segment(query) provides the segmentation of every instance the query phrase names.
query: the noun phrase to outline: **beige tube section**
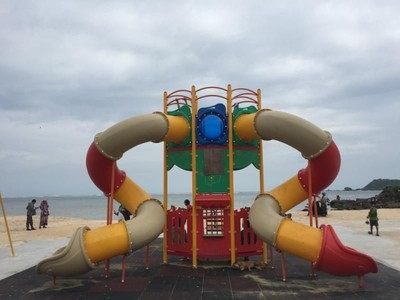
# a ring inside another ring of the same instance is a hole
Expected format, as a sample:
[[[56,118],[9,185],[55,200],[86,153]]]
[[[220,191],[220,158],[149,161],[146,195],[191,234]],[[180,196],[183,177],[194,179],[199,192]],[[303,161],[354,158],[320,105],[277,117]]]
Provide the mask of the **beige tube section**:
[[[329,145],[332,139],[330,133],[322,130],[313,124],[303,119],[291,114],[277,111],[265,110],[261,110],[255,115],[254,126],[259,136],[264,140],[276,140],[291,146],[301,152],[304,158],[309,159],[317,156],[323,152]]]
[[[65,276],[73,276],[85,273],[96,268],[96,265],[92,263],[84,251],[83,241],[83,237],[86,231],[91,229],[87,227],[82,227],[77,229],[71,239],[67,246],[59,249],[50,257],[43,260],[36,266],[37,273],[42,274],[46,274],[50,276],[54,276],[58,275]]]
[[[151,200],[146,201],[138,208],[137,212],[137,216],[131,220],[126,222],[126,226],[128,231],[130,243],[130,251],[135,251],[143,247],[152,241],[159,236],[163,229],[165,222],[165,216],[163,208],[159,202],[154,199],[149,199]]]
[[[251,226],[256,234],[271,245],[275,245],[275,237],[283,218],[280,214],[280,208],[278,203],[271,195],[267,194],[260,194],[256,199],[252,206],[250,210],[249,219]]]
[[[143,115],[127,119],[109,128],[103,132],[96,135],[95,140],[96,145],[103,155],[111,159],[116,160],[120,159],[125,152],[136,146],[150,141],[159,142],[163,140],[167,133],[169,125],[167,117],[162,113],[154,113],[152,114]]]
[[[95,140],[96,145],[103,155],[111,159],[116,160],[120,159],[125,152],[138,145],[148,142],[160,142],[164,140],[168,141],[177,142],[181,141],[187,136],[190,126],[184,117],[169,116],[159,112],[155,112],[155,113],[133,117],[116,124],[103,132],[96,135]]]
[[[144,115],[130,118],[114,125],[103,132],[96,135],[95,140],[97,149],[105,156],[113,160],[121,158],[124,153],[138,145],[149,142],[159,142],[163,140],[175,142],[179,142],[185,138],[189,133],[190,126],[184,117],[179,117],[166,115],[160,112]],[[127,208],[130,212],[134,213],[140,204],[151,197],[145,191],[127,176],[124,182],[116,192],[114,196],[116,200]]]

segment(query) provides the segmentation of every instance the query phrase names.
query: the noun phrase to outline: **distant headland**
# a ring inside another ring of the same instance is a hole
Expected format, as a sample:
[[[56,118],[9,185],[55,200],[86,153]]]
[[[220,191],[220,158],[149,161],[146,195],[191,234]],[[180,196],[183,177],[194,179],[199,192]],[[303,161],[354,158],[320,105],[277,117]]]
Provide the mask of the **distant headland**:
[[[366,209],[370,208],[372,204],[373,204],[379,208],[400,208],[400,180],[396,179],[374,179],[368,184],[364,187],[360,189],[365,191],[374,190],[378,191],[381,190],[382,192],[377,196],[365,199],[361,199],[342,201],[347,199],[338,200],[334,200],[330,202],[330,207],[340,210],[345,210]],[[353,190],[350,188],[345,188],[345,190]]]
[[[355,190],[372,191],[384,190],[387,187],[399,187],[400,189],[400,179],[375,179],[362,188],[356,189]],[[352,187],[345,187],[344,190],[346,191],[350,191],[355,189],[350,188]]]

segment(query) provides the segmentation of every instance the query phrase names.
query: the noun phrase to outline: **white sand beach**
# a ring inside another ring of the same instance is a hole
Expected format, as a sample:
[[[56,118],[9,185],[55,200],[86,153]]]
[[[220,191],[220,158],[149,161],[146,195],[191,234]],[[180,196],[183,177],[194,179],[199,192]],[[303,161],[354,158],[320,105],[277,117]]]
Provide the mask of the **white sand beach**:
[[[89,220],[73,218],[50,216],[48,228],[39,229],[37,225],[35,231],[25,231],[26,216],[12,216],[7,218],[16,255],[12,256],[3,216],[0,217],[0,280],[35,265],[42,259],[47,257],[59,248],[65,246],[74,232],[78,227],[87,226],[94,229],[105,225],[106,220]],[[400,246],[400,209],[378,209],[379,219],[380,237],[372,236],[367,233],[369,226],[365,224],[368,210],[330,211],[327,217],[318,218],[319,225],[324,224],[332,225],[343,244],[371,256],[378,261],[393,268],[400,270],[400,257],[397,250]],[[292,212],[293,221],[309,225],[309,218],[306,212]],[[38,224],[39,218],[35,215],[33,224]]]
[[[50,241],[56,239],[70,238],[78,227],[87,226],[93,229],[106,225],[106,220],[88,220],[76,218],[53,216],[50,215],[48,221],[48,227],[44,229],[39,229],[39,216],[33,216],[34,220],[33,223],[36,229],[32,231],[26,231],[26,216],[13,216],[7,217],[9,227],[12,237],[13,243],[21,243],[38,240],[45,240]],[[3,217],[0,218],[0,248],[9,244]]]

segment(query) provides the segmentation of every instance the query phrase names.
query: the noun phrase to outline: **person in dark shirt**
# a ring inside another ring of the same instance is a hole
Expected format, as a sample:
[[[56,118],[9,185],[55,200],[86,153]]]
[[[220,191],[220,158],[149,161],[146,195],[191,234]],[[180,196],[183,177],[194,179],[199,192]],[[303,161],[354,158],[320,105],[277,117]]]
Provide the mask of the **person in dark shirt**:
[[[185,199],[184,202],[185,208],[186,206],[187,211],[191,211],[192,209],[192,205],[191,205],[189,200],[187,199]]]
[[[122,205],[120,205],[118,209],[118,211],[115,211],[114,209],[114,214],[118,216],[120,212],[123,217],[125,221],[130,220],[130,216],[133,215]]]
[[[27,212],[26,229],[26,230],[30,231],[31,230],[35,230],[35,228],[33,226],[33,216],[36,215],[36,211],[38,208],[39,207],[35,207],[36,201],[36,199],[32,199],[32,201],[28,203],[27,207],[26,208]]]

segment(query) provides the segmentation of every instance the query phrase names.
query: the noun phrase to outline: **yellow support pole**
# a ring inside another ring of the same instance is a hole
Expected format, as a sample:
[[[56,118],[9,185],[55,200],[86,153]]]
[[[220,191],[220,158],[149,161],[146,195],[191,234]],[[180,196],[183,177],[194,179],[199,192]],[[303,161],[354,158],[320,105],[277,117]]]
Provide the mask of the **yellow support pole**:
[[[259,160],[260,166],[259,170],[260,182],[260,193],[264,193],[265,192],[264,181],[264,168],[263,149],[263,140],[259,138]],[[257,102],[258,110],[261,110],[262,106],[261,91],[259,88],[257,91]]]
[[[191,92],[192,98],[192,131],[192,266],[197,269],[197,209],[196,205],[197,185],[197,158],[196,135],[196,118],[198,107],[197,99],[196,90],[195,86],[192,86]]]
[[[168,180],[167,159],[167,142],[165,141],[164,140],[163,153],[164,160],[163,165],[163,200],[164,210],[165,216],[167,216],[168,202]],[[167,250],[167,239],[168,235],[167,228],[167,222],[164,227],[163,234],[163,263],[166,264],[168,259]],[[163,99],[164,97],[164,106],[163,110],[165,115],[167,115],[167,92],[164,92]]]
[[[229,133],[228,142],[229,168],[229,181],[230,205],[230,238],[231,266],[236,262],[236,247],[235,242],[234,211],[235,207],[234,206],[234,182],[233,175],[234,171],[233,160],[233,136],[232,127],[233,129],[232,122],[233,124],[232,115],[232,89],[229,83],[227,91],[227,100],[228,122]]]
[[[15,255],[14,249],[10,232],[6,215],[5,207],[3,201],[1,194],[0,192],[0,201],[2,209],[4,219],[7,233],[8,235],[9,242],[11,250],[12,256],[16,256]]]
[[[264,165],[263,144],[263,140],[259,138],[259,162],[260,166],[259,169],[260,189],[260,193],[264,193],[265,192],[264,173]],[[259,88],[257,91],[257,105],[258,111],[261,110],[262,106],[262,102],[261,91]],[[263,261],[266,265],[268,257],[267,245],[264,241],[263,244]]]

